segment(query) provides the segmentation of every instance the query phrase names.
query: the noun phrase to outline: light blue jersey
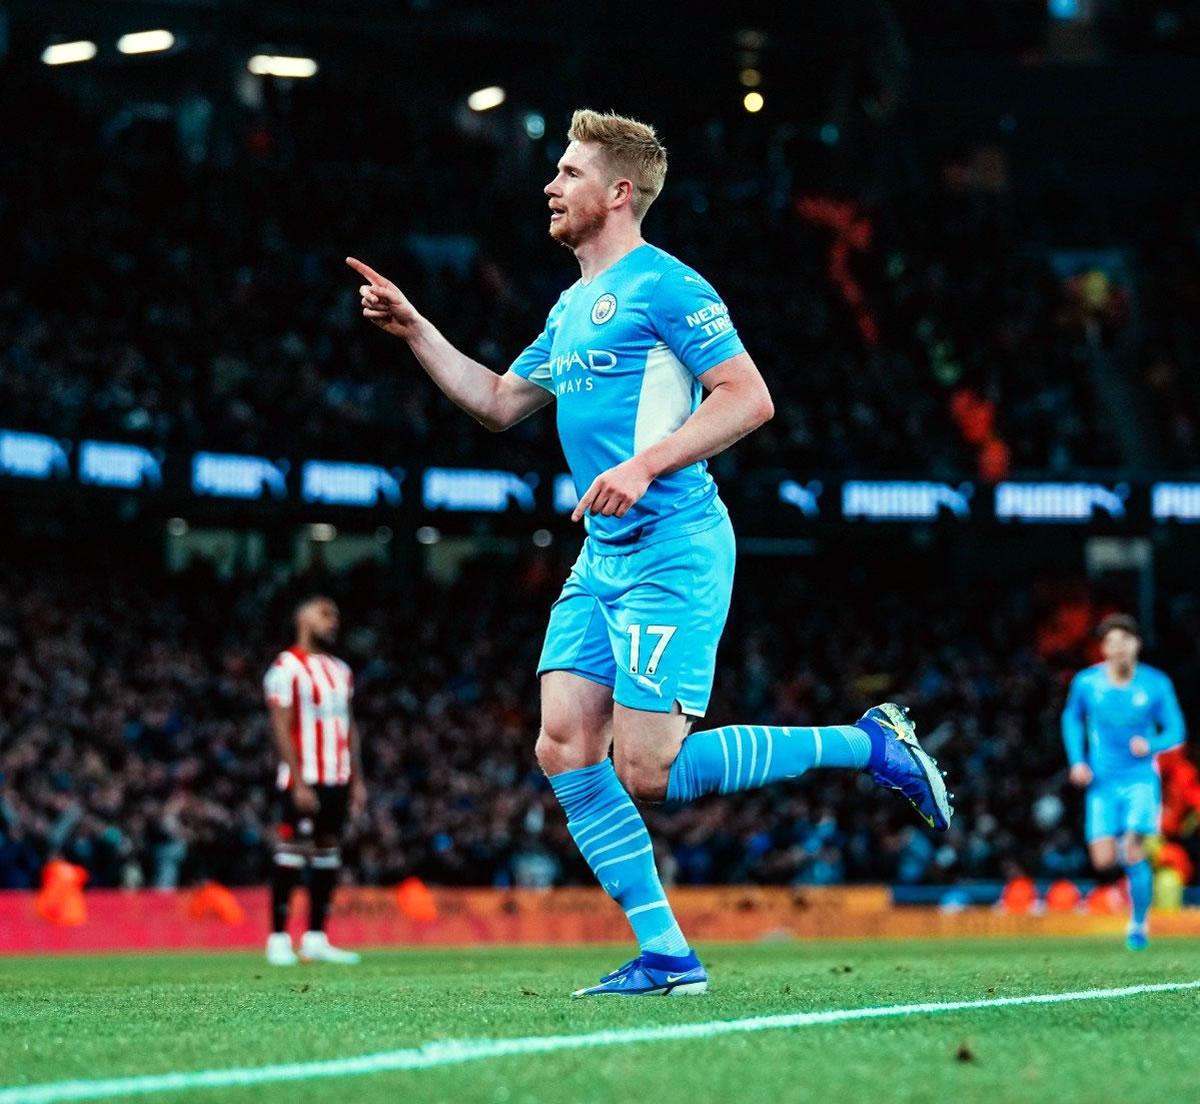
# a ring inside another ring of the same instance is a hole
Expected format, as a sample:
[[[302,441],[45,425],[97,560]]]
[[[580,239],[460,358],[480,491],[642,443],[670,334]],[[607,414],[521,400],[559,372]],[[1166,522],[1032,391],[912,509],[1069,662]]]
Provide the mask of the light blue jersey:
[[[1113,684],[1103,663],[1083,669],[1073,679],[1062,718],[1063,738],[1071,764],[1087,762],[1097,779],[1155,773],[1153,755],[1182,743],[1185,737],[1185,725],[1172,682],[1164,672],[1143,663],[1136,664],[1131,680],[1124,686]],[[1151,755],[1135,757],[1128,746],[1134,736],[1142,736],[1150,743]]]
[[[544,331],[514,362],[511,370],[549,390],[556,398],[559,437],[578,493],[584,494],[598,474],[629,459],[677,430],[700,405],[703,373],[744,350],[727,309],[710,284],[690,268],[655,246],[642,244],[585,284],[581,279],[564,292],[548,316]],[[628,545],[672,538],[716,525],[726,513],[704,461],[700,461],[654,480],[641,500],[622,517],[587,516],[588,536],[604,545]]]
[[[1073,680],[1062,718],[1062,733],[1070,764],[1088,763],[1094,776],[1086,795],[1086,835],[1089,840],[1120,836],[1130,831],[1142,835],[1157,835],[1161,820],[1161,784],[1153,756],[1183,742],[1185,735],[1184,721],[1170,677],[1155,668],[1138,663],[1129,683],[1119,686],[1112,682],[1103,663],[1079,671]],[[1143,736],[1150,744],[1150,755],[1134,756],[1129,744],[1135,736]]]
[[[624,517],[586,516],[588,537],[550,617],[538,672],[561,670],[612,687],[614,700],[627,707],[669,713],[677,703],[691,717],[705,714],[714,678],[717,647],[730,605],[736,548],[730,521],[703,460],[657,478]],[[703,373],[744,350],[726,308],[709,283],[684,264],[654,246],[642,244],[587,283],[577,282],[560,297],[538,339],[513,363],[512,370],[555,394],[559,435],[578,493],[584,494],[597,476],[677,431],[700,405]]]

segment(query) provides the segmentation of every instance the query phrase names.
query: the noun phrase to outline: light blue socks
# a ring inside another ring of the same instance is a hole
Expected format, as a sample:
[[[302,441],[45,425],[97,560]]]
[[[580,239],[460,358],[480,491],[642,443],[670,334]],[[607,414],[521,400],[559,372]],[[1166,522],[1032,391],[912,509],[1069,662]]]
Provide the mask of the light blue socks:
[[[1152,901],[1153,889],[1153,874],[1149,861],[1144,859],[1138,863],[1126,866],[1132,907],[1132,919],[1134,924],[1140,927],[1146,923],[1148,912]]]
[[[570,833],[600,883],[626,913],[642,951],[673,957],[688,956],[690,948],[670,908],[656,868],[651,841],[642,817],[617,776],[611,760],[607,759],[598,764],[558,774],[548,779],[567,816]]]
[[[707,793],[725,794],[760,787],[782,779],[794,778],[815,767],[866,768],[871,758],[873,738],[865,728],[854,725],[815,727],[775,727],[738,725],[692,733],[684,739],[680,752],[670,770],[667,793],[667,800],[688,801]]]

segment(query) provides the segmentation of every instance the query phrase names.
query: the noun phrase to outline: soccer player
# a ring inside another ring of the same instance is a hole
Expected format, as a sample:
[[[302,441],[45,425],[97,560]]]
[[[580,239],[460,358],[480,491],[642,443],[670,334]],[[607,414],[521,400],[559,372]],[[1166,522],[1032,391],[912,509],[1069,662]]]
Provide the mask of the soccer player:
[[[1120,613],[1103,619],[1097,629],[1104,660],[1075,674],[1062,717],[1062,734],[1070,766],[1070,782],[1086,791],[1086,832],[1091,860],[1102,883],[1118,876],[1118,837],[1123,846],[1122,859],[1129,883],[1132,912],[1126,946],[1136,951],[1148,946],[1148,916],[1153,890],[1152,872],[1144,850],[1145,837],[1159,834],[1161,817],[1161,782],[1153,756],[1184,742],[1185,724],[1171,680],[1165,673],[1138,661],[1142,641],[1136,620]]]
[[[733,529],[705,462],[772,417],[772,399],[716,291],[700,274],[642,238],[642,219],[663,186],[668,158],[652,127],[619,115],[577,111],[554,179],[547,186],[550,237],[573,251],[582,276],[559,297],[541,334],[501,376],[456,350],[392,283],[353,257],[346,260],[367,282],[360,288],[364,316],[390,334],[403,338],[436,386],[490,431],[504,430],[555,400],[559,435],[580,498],[572,520],[584,519],[588,537],[550,616],[540,663],[542,722],[535,753],[568,819],[568,828],[599,882],[625,912],[640,946],[637,957],[576,995],[700,994],[707,989],[707,974],[679,928],[656,871],[651,841],[634,801],[680,801],[763,786],[819,766],[871,770],[880,783],[903,792],[932,827],[947,829],[952,813],[941,774],[917,742],[906,712],[890,703],[873,708],[855,724],[818,728],[736,726],[688,734],[693,719],[704,716],[712,686],[716,652],[730,602],[735,554]]]
[[[350,710],[354,682],[348,665],[330,653],[338,635],[339,608],[328,597],[314,596],[300,603],[294,610],[295,644],[277,656],[263,681],[279,763],[277,778],[283,809],[272,873],[272,930],[265,951],[271,965],[290,966],[303,960],[355,965],[360,955],[331,945],[324,930],[341,863],[340,842],[348,812],[358,813],[365,805],[366,795],[357,729]],[[310,904],[308,930],[302,935],[298,957],[287,931],[291,895],[307,867]]]

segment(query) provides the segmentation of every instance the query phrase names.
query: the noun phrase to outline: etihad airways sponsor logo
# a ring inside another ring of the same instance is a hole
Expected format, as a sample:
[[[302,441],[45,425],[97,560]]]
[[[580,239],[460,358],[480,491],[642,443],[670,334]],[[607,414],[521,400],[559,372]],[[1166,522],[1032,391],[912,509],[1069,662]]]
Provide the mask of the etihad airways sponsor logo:
[[[605,371],[614,368],[617,362],[616,354],[607,350],[588,349],[583,351],[574,350],[551,358],[549,362],[550,370],[555,377],[565,375],[577,369],[592,371]]]
[[[555,394],[561,396],[581,392],[591,392],[594,388],[594,379],[592,373],[602,373],[613,369],[617,362],[616,354],[607,350],[588,349],[583,351],[575,350],[550,358],[549,367],[553,379]]]

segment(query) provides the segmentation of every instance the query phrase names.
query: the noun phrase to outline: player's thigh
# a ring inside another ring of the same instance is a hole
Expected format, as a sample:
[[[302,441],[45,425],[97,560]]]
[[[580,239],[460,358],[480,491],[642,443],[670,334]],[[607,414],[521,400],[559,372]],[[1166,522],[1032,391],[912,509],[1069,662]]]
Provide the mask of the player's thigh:
[[[611,595],[601,594],[615,661],[614,701],[629,710],[669,715],[704,716],[712,690],[718,645],[728,615],[736,554],[732,529],[726,521],[709,529],[651,545],[626,557],[614,557]],[[674,734],[682,732],[680,721],[668,721],[657,727]]]
[[[537,670],[539,677],[549,672],[565,671],[612,689],[615,677],[615,665],[604,609],[596,591],[600,589],[594,576],[594,558],[587,542],[566,581],[559,597],[552,606]]]
[[[633,709],[619,704],[614,704],[613,731],[613,751],[615,768],[624,785],[634,797],[646,801],[660,801],[665,798],[670,768],[691,725],[691,719],[682,713],[678,705],[669,713]]]
[[[316,789],[319,806],[313,818],[313,842],[319,850],[339,847],[347,823],[349,806],[349,785],[319,785]]]
[[[549,670],[541,676],[542,721],[536,749],[537,758],[543,770],[550,776],[600,763],[607,757],[612,738],[613,706],[611,687],[566,670]]]
[[[1115,836],[1109,835],[1089,839],[1088,843],[1089,855],[1093,866],[1100,871],[1108,870],[1116,866],[1117,860],[1117,840]]]
[[[1104,782],[1093,782],[1087,791],[1085,802],[1085,832],[1093,864],[1103,868],[1113,865],[1116,861],[1116,840],[1125,831],[1125,821],[1121,797],[1112,785]]]
[[[297,809],[292,789],[277,791],[276,804],[276,826],[275,830],[278,850],[296,852],[302,854],[310,852],[314,842],[315,824],[315,813]]]
[[[1124,800],[1125,813],[1124,856],[1126,863],[1132,864],[1140,862],[1145,857],[1144,842],[1146,838],[1158,835],[1161,830],[1162,803],[1161,798],[1161,781],[1157,776],[1129,784],[1125,787]]]
[[[1122,857],[1124,864],[1128,866],[1138,864],[1146,858],[1145,843],[1147,836],[1140,832],[1129,830],[1122,839]]]
[[[536,750],[538,762],[549,776],[600,762],[606,757],[611,740],[612,696],[615,667],[606,621],[592,576],[592,551],[587,541],[551,611],[538,669],[541,681],[542,719]]]
[[[1145,836],[1152,836],[1160,833],[1162,809],[1161,780],[1155,776],[1126,785],[1123,789],[1124,827],[1127,832]]]

